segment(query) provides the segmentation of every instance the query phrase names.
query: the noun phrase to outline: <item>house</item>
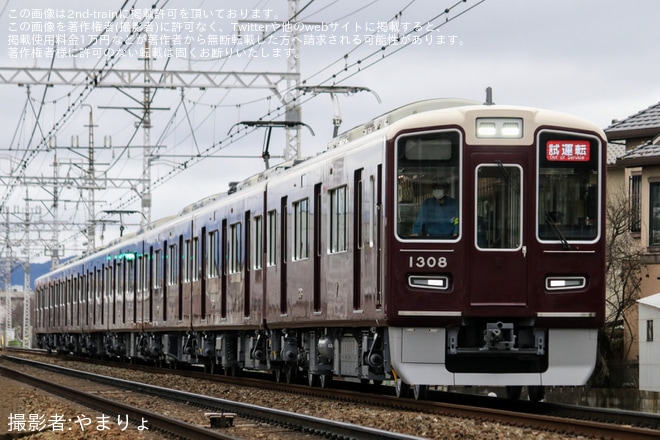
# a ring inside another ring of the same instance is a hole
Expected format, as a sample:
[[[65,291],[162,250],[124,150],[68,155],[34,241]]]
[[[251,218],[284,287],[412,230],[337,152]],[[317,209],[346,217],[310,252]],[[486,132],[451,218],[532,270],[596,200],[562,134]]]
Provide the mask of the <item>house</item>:
[[[647,299],[660,292],[660,102],[625,119],[613,122],[605,131],[615,160],[608,162],[608,204],[626,199],[630,247],[638,250],[640,254],[640,273],[637,278],[624,281],[607,295],[624,296],[627,288],[630,292],[633,283],[639,287],[639,314],[643,306],[647,307]],[[645,328],[646,323],[641,324],[637,316],[638,308],[633,306],[629,310],[626,321],[629,326],[624,329],[624,338],[630,350],[626,352],[628,360],[633,361],[639,358],[641,367],[641,350],[646,349]],[[625,300],[631,303],[638,298],[626,296]],[[640,370],[640,379],[643,374]],[[642,326],[637,329],[638,324]]]

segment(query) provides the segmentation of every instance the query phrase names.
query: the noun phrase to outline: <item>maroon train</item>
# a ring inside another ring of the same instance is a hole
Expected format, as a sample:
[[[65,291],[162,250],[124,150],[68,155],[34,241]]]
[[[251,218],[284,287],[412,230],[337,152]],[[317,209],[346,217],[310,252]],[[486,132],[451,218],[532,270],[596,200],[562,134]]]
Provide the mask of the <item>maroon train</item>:
[[[394,381],[399,396],[412,386],[418,398],[432,385],[504,385],[514,394],[527,385],[532,399],[541,399],[545,385],[584,385],[595,366],[598,328],[604,323],[605,136],[597,126],[571,115],[531,108],[477,104],[471,101],[439,99],[409,104],[335,138],[323,153],[306,160],[280,165],[242,182],[228,193],[208,199],[97,252],[66,263],[36,281],[35,323],[39,346],[64,352],[144,360],[160,364],[202,364],[209,370],[233,374],[242,369],[273,372],[277,380],[293,381],[299,373],[324,387],[331,378],[353,378],[372,382]]]

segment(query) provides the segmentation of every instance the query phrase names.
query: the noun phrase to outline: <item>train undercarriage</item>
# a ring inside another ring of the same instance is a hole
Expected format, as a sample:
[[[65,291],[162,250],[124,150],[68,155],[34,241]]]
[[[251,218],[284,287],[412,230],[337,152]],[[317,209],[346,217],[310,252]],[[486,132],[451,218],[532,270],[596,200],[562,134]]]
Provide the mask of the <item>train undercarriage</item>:
[[[301,330],[275,329],[271,330],[236,331],[136,332],[120,332],[38,335],[38,347],[53,351],[97,358],[115,359],[127,362],[140,362],[173,368],[184,366],[201,366],[208,372],[235,375],[244,370],[272,373],[277,381],[296,382],[303,375],[310,385],[327,386],[333,378],[353,378],[365,382],[381,383],[390,378],[389,353],[385,328],[341,329],[327,329]]]
[[[186,366],[199,367],[210,373],[236,375],[243,371],[271,373],[277,381],[291,383],[306,380],[309,385],[325,387],[334,379],[351,380],[379,384],[386,380],[394,382],[397,396],[404,397],[411,395],[418,399],[426,398],[429,386],[505,386],[507,397],[518,400],[526,386],[530,400],[542,400],[547,385],[582,385],[592,372],[596,353],[597,332],[593,329],[538,329],[520,322],[498,322],[453,328],[399,327],[288,329],[225,330],[221,331],[151,332],[67,334],[39,335],[39,347],[55,351],[85,356],[116,359],[127,362],[141,362],[174,369]]]

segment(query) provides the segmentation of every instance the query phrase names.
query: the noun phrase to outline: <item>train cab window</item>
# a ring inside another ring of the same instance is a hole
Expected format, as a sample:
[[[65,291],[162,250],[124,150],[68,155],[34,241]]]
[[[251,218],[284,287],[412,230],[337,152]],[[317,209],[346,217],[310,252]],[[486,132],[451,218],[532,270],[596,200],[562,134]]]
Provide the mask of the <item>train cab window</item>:
[[[595,138],[559,132],[545,131],[540,133],[538,143],[538,195],[537,232],[539,240],[546,242],[558,242],[568,248],[568,241],[593,241],[599,236],[599,195],[601,191],[598,185],[599,180],[601,151],[600,144]]]
[[[461,140],[459,132],[453,130],[403,136],[396,140],[396,158],[397,182],[396,193],[397,233],[400,238],[411,239],[456,240],[460,232],[460,162]]]

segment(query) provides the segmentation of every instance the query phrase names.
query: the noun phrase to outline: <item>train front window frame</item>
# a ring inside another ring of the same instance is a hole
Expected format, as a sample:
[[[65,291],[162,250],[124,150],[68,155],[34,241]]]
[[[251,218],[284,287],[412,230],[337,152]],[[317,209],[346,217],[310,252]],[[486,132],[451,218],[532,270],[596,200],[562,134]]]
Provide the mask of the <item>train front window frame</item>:
[[[601,142],[596,137],[584,134],[555,130],[541,130],[537,136],[537,206],[536,233],[538,241],[542,243],[559,243],[565,248],[570,247],[570,242],[596,243],[599,239],[601,234],[600,202],[602,189],[601,175],[603,171],[601,166],[602,148]]]
[[[399,239],[408,240],[422,240],[456,242],[460,239],[462,229],[460,223],[462,207],[462,165],[463,137],[461,132],[455,129],[448,129],[401,135],[396,139],[395,146],[396,161],[395,166],[396,171],[395,206],[397,218],[396,234]],[[442,216],[428,214],[438,206],[442,206]],[[428,225],[428,218],[441,218],[442,222],[437,222],[433,225]],[[439,189],[444,193],[442,196]]]
[[[505,164],[498,162],[493,164],[480,164],[476,171],[475,181],[476,244],[478,249],[484,251],[516,251],[521,249],[523,240],[523,187],[524,175],[522,167],[517,164]]]

